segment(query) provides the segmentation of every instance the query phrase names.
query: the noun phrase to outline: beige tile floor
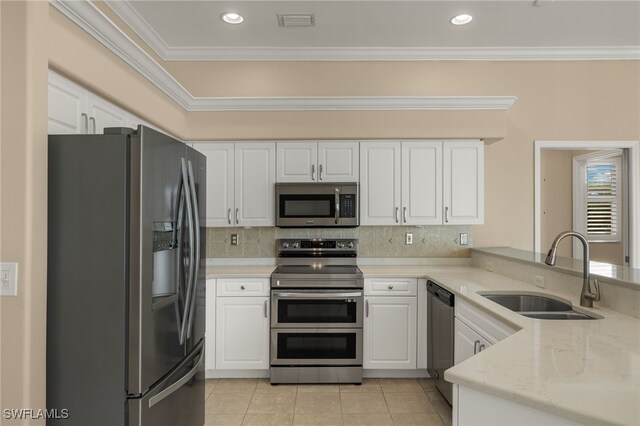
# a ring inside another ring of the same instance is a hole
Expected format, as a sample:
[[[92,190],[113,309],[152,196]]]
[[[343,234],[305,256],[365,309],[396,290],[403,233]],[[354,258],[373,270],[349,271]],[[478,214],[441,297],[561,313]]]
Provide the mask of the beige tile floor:
[[[437,390],[431,379],[364,379],[363,385],[283,385],[271,386],[268,379],[210,379],[206,381],[205,394],[205,425],[413,425],[442,426],[451,424],[451,408]]]

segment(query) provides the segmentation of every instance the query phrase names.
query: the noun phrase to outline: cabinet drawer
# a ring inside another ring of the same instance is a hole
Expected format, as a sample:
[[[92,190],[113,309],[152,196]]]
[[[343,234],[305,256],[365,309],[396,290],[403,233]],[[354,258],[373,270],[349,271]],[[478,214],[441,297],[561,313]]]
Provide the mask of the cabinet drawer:
[[[409,296],[417,296],[417,278],[392,278],[388,279],[384,278],[371,278],[369,279],[365,279],[364,288],[365,295],[386,295]]]
[[[233,278],[229,279],[217,279],[217,288],[216,292],[217,296],[269,296],[270,282],[269,278],[248,278],[244,279],[240,278]]]
[[[485,312],[484,312],[465,301],[457,297],[455,308],[455,317],[464,323],[491,343],[494,344],[514,333],[516,329]]]

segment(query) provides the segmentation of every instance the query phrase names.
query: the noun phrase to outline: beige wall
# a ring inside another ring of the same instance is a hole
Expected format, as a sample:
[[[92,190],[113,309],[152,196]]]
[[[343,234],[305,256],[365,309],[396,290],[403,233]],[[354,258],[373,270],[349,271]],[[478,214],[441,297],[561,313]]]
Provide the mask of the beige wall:
[[[13,2],[1,1],[0,5],[1,25],[1,131],[0,182],[1,186],[0,225],[0,256],[2,261],[19,262],[18,297],[0,297],[0,408],[45,408],[45,327],[46,305],[46,242],[47,104],[46,100],[47,82],[47,34],[48,4],[44,2]],[[45,424],[41,421],[26,421],[21,424]],[[2,419],[3,424],[19,423]]]
[[[340,138],[481,136],[474,132],[495,133],[495,114],[487,114],[487,126],[482,114],[445,114],[434,112],[233,112],[185,113],[132,69],[44,2],[1,2],[0,9],[2,24],[2,137],[1,178],[2,192],[0,249],[2,260],[20,262],[20,296],[0,299],[1,336],[0,405],[38,408],[44,405],[46,254],[46,102],[47,60],[55,69],[144,118],[185,139],[217,139]],[[530,250],[533,245],[533,141],[538,139],[555,140],[640,140],[640,69],[638,61],[528,62],[426,62],[232,62],[165,65],[198,96],[407,95],[514,95],[519,98],[514,107],[500,117],[504,140],[488,146],[485,152],[485,224],[473,227],[474,246],[506,245]]]

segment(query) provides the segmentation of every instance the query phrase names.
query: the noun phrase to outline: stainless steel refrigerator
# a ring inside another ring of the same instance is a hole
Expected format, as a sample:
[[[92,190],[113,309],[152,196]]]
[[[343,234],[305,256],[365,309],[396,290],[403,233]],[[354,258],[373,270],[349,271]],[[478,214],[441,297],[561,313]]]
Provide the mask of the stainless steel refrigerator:
[[[206,158],[185,144],[147,127],[139,126],[136,130],[123,128],[106,129],[103,135],[49,135],[48,186],[47,373],[47,409],[68,409],[68,418],[48,420],[49,425],[204,425],[205,230]]]

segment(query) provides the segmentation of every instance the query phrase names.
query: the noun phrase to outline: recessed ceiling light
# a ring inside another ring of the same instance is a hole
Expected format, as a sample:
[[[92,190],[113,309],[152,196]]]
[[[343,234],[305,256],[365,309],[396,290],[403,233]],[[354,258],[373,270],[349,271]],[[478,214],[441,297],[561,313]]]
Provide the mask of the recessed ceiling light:
[[[455,25],[463,25],[467,24],[472,21],[473,17],[471,15],[465,14],[461,14],[454,17],[450,20],[451,23]]]
[[[243,22],[243,17],[237,13],[233,12],[226,12],[221,15],[221,19],[225,22],[231,24],[239,24]]]

